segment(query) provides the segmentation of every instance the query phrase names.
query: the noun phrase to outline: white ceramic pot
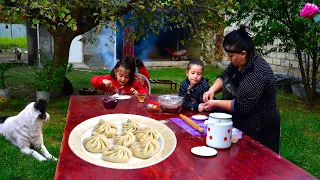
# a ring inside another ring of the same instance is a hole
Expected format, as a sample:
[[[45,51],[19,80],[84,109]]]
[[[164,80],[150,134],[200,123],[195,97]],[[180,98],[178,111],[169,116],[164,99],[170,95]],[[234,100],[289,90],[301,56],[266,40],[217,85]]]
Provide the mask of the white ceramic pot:
[[[48,103],[50,100],[50,92],[48,91],[36,91],[36,97],[38,102],[40,100],[38,99],[43,99],[47,101]]]
[[[6,102],[10,100],[10,89],[8,88],[6,89],[0,89],[0,102]]]
[[[211,147],[221,149],[228,148],[231,146],[232,130],[233,124],[232,120],[232,116],[230,114],[222,113],[210,113],[209,115],[209,119],[204,122],[205,125],[207,125],[207,131],[206,144]]]

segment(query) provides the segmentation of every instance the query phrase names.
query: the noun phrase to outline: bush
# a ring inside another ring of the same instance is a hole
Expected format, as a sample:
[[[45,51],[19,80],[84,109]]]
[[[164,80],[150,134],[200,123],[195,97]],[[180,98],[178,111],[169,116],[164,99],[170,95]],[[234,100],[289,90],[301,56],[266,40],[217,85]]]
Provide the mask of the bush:
[[[41,61],[42,67],[37,68],[35,74],[35,78],[32,84],[38,91],[51,91],[49,90],[59,91],[60,89],[60,81],[64,75],[65,73],[62,71],[65,71],[63,67],[63,64],[54,71],[56,72],[53,72],[53,70],[52,63],[53,59],[41,58],[40,63]],[[67,69],[67,73],[71,71],[72,69],[72,65],[70,65]]]

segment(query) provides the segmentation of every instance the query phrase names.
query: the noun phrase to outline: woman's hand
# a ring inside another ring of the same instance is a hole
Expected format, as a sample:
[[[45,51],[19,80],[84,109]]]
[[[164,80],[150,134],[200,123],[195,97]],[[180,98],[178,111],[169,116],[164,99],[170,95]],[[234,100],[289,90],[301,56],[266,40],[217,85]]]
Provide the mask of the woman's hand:
[[[210,90],[206,92],[203,94],[203,101],[206,102],[213,99],[214,95],[214,91]]]
[[[134,95],[138,94],[138,91],[133,88],[132,89],[131,87],[130,92]]]
[[[204,103],[200,103],[202,104],[199,104],[198,109],[199,112],[203,112],[205,110],[204,107]]]
[[[204,110],[209,111],[210,111],[214,110],[217,106],[217,104],[218,100],[207,100],[209,101],[205,102],[203,106]]]
[[[104,79],[103,78],[102,83],[107,87],[111,87],[112,86],[112,82],[110,80]]]

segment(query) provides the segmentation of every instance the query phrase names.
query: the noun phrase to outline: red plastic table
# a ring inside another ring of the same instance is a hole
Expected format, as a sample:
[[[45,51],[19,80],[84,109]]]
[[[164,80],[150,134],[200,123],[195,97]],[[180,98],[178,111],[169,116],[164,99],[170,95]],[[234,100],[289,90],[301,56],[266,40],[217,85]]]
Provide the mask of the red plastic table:
[[[243,139],[234,144],[229,149],[218,150],[218,155],[211,157],[203,157],[192,154],[190,150],[192,147],[205,145],[205,136],[192,136],[187,132],[170,120],[168,118],[180,116],[176,113],[164,113],[148,112],[146,109],[147,102],[139,104],[137,98],[133,97],[127,100],[120,100],[115,109],[104,109],[101,99],[104,96],[71,96],[64,133],[62,144],[54,179],[59,179],[66,180],[70,179],[75,180],[90,179],[261,179],[316,179],[316,178],[287,160],[278,156],[278,155],[248,136],[244,135]],[[136,114],[149,117],[158,120],[167,120],[166,125],[172,129],[176,136],[177,140],[177,145],[174,151],[169,157],[157,164],[145,168],[129,170],[119,170],[97,166],[89,163],[76,156],[71,150],[68,145],[68,139],[71,131],[80,123],[90,118],[111,113],[117,113]],[[181,110],[183,114],[190,116],[196,112]],[[145,100],[147,101],[151,99],[157,100],[157,95],[152,95]]]

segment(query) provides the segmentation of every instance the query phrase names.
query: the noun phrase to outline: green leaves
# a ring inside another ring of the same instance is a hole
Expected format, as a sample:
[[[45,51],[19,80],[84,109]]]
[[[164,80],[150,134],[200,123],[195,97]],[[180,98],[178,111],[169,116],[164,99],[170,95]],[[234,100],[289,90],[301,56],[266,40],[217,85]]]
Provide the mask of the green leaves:
[[[312,17],[309,19],[300,17],[299,13],[304,5],[304,1],[297,0],[289,1],[263,0],[253,0],[249,1],[241,0],[237,0],[240,6],[237,15],[231,18],[231,22],[243,22],[244,19],[251,28],[251,33],[254,34],[254,43],[262,53],[269,53],[273,51],[293,52],[295,53],[300,65],[300,69],[302,80],[306,89],[310,89],[308,85],[313,81],[312,85],[315,92],[316,72],[312,72],[312,69],[318,69],[320,62],[320,30],[319,25],[313,23]],[[308,105],[312,105],[315,93],[308,93],[307,103],[312,102]],[[269,44],[275,47],[270,49],[264,46]],[[320,0],[315,2],[320,6]],[[278,44],[274,45],[275,41],[279,42]]]
[[[59,16],[62,20],[65,16],[65,13],[61,12],[60,11]]]
[[[37,24],[41,21],[39,19],[33,18],[32,21],[33,24]]]
[[[69,12],[71,11],[64,6],[62,6],[61,11],[67,14],[71,13]]]
[[[42,91],[47,91],[54,90],[59,91],[60,87],[60,81],[63,76],[65,76],[66,73],[71,72],[73,66],[69,66],[66,71],[64,68],[64,64],[60,64],[53,72],[53,68],[52,64],[54,60],[55,59],[49,59],[42,56],[42,58],[40,59],[42,67],[37,68],[35,73],[35,77],[32,83],[32,84],[37,90]]]
[[[69,15],[63,20],[66,22],[67,22],[72,18],[71,15]]]

